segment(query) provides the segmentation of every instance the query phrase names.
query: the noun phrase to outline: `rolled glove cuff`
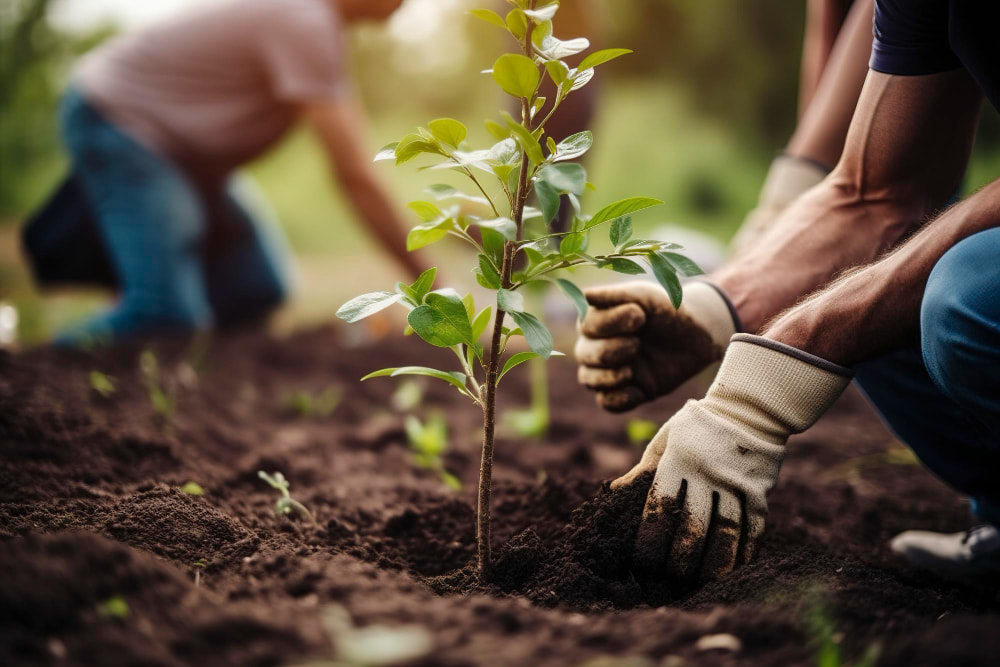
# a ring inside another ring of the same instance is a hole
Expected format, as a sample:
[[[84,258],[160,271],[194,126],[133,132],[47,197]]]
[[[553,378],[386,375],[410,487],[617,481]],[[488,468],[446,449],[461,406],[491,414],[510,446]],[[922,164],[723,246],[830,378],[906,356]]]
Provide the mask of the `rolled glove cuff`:
[[[705,280],[698,280],[685,284],[682,303],[678,312],[687,315],[705,330],[720,349],[726,349],[732,336],[741,331],[741,324],[734,307],[720,288]]]
[[[705,399],[705,407],[769,436],[776,441],[783,441],[790,434],[805,431],[823,415],[849,384],[853,376],[853,371],[787,345],[759,336],[737,333],[732,338],[718,374]]]

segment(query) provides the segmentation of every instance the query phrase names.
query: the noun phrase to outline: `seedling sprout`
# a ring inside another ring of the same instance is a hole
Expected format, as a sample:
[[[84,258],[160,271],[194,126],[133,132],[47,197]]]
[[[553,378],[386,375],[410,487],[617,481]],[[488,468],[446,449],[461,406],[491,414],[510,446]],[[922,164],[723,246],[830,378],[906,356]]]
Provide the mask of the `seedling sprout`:
[[[442,482],[452,490],[461,490],[462,486],[461,481],[453,474],[446,470],[441,457],[447,449],[448,444],[447,423],[440,414],[433,414],[424,422],[414,415],[408,415],[404,423],[406,433],[412,450],[413,450],[416,464],[420,467],[432,470],[437,473]]]
[[[91,388],[102,397],[106,399],[111,397],[117,391],[117,382],[114,377],[107,375],[96,370],[92,370],[89,375],[89,380]]]
[[[315,518],[309,510],[303,505],[292,497],[289,492],[290,483],[288,481],[280,471],[275,471],[271,475],[262,470],[258,472],[258,476],[272,487],[280,492],[282,496],[275,502],[275,511],[278,516],[289,516],[294,512],[307,520],[311,523],[316,524]]]

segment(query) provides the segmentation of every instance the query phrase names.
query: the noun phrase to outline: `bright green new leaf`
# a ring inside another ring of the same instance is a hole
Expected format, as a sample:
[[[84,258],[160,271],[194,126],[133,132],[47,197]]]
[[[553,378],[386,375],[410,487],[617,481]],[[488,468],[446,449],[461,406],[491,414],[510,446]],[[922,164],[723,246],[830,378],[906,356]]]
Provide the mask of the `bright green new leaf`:
[[[508,116],[509,120],[508,128],[513,132],[522,148],[526,153],[531,162],[536,165],[544,162],[544,157],[541,146],[537,138],[535,137],[519,123],[518,123]]]
[[[340,307],[336,313],[337,317],[349,323],[353,323],[378,312],[392,305],[401,299],[403,295],[395,292],[379,291],[355,297]]]
[[[586,298],[578,286],[566,279],[557,278],[556,282],[573,302],[578,312],[579,318],[581,322],[586,315],[588,307]]]
[[[502,140],[510,137],[511,133],[507,128],[494,121],[488,119],[483,121],[488,132],[494,137],[499,140]]]
[[[559,2],[554,2],[533,10],[529,9],[524,10],[524,14],[537,23],[539,23],[552,20],[559,7]]]
[[[525,312],[511,312],[510,315],[522,330],[529,347],[542,358],[547,359],[551,356],[553,349],[553,340],[551,334],[545,325],[534,316]]]
[[[634,444],[644,444],[654,437],[659,430],[661,425],[653,421],[642,419],[630,419],[626,424],[626,432],[630,442]]]
[[[520,42],[525,36],[527,28],[527,18],[521,9],[516,8],[509,11],[505,18],[505,26],[514,38]]]
[[[598,268],[609,268],[619,273],[630,275],[637,275],[644,274],[645,270],[642,266],[631,260],[626,258],[612,258],[598,264]]]
[[[526,351],[515,354],[508,358],[498,376],[498,381],[503,378],[504,375],[515,367],[533,359],[539,358],[539,355],[534,352]],[[556,351],[552,351],[550,356],[565,356],[561,353]]]
[[[402,139],[397,145],[395,149],[395,156],[397,165],[401,164],[410,160],[422,153],[442,154],[438,147],[428,141],[422,136],[418,134],[409,134]]]
[[[618,48],[611,48],[597,51],[587,55],[580,63],[577,69],[581,71],[592,68],[624,55],[634,52],[630,49]]]
[[[441,118],[428,122],[428,128],[436,139],[453,147],[457,148],[467,136],[467,129],[464,124],[456,120],[449,118]]]
[[[435,266],[422,272],[418,278],[414,282],[409,285],[410,289],[414,292],[415,298],[418,304],[422,302],[424,297],[430,290],[433,285],[437,270]]]
[[[581,156],[589,150],[593,143],[593,134],[589,131],[583,131],[578,133],[571,135],[557,144],[554,161],[558,161],[570,160]]]
[[[419,216],[423,222],[429,222],[438,220],[443,216],[443,212],[436,206],[432,203],[424,201],[414,201],[406,205]]]
[[[683,292],[681,285],[673,267],[663,258],[659,255],[652,253],[649,257],[650,264],[654,275],[659,283],[667,292],[672,304],[675,308],[679,308],[682,302]]]
[[[417,366],[407,366],[405,367],[394,367],[381,369],[368,374],[361,378],[361,381],[379,377],[395,377],[403,375],[418,375],[431,377],[445,381],[463,390],[466,390],[465,382],[466,377],[463,373],[457,372],[447,372],[427,367]]]
[[[553,220],[558,213],[560,206],[560,195],[547,181],[536,181],[534,189],[539,204],[541,208],[542,216],[547,225]]]
[[[568,80],[570,68],[565,63],[560,60],[547,60],[544,65],[550,78],[557,87],[561,85]]]
[[[575,163],[565,163],[563,164],[551,164],[541,169],[537,177],[540,180],[548,182],[556,190],[562,192],[568,192],[579,195],[583,194],[586,183],[586,172],[582,165]]]
[[[504,289],[500,289],[497,294],[497,302],[500,309],[509,313],[520,312],[524,310],[524,300],[523,295],[517,292]]]
[[[474,9],[469,12],[475,16],[487,22],[504,29],[507,29],[507,25],[502,17],[494,11],[486,9]]]
[[[672,252],[663,252],[659,254],[678,270],[679,272],[688,277],[702,275],[704,272],[696,263],[686,256]]]
[[[631,237],[632,231],[632,224],[631,217],[627,216],[616,218],[611,224],[609,236],[612,244],[617,248],[626,242]]]
[[[425,189],[427,192],[433,195],[435,199],[441,200],[448,199],[459,199],[476,203],[485,206],[489,206],[489,202],[485,197],[472,195],[463,192],[452,186],[444,184],[434,184]]]
[[[188,481],[179,489],[185,494],[197,496],[201,496],[205,494],[203,487],[197,483],[193,481]]]
[[[495,231],[507,240],[512,241],[516,240],[517,231],[517,227],[516,223],[508,218],[502,217],[489,220],[478,220],[473,223],[481,229],[490,229]]]
[[[471,325],[471,323],[475,315],[475,305],[474,296],[470,293],[469,293],[462,297],[462,301],[466,309],[466,313]]]
[[[393,142],[383,147],[376,155],[373,161],[376,162],[385,160],[396,159],[395,151],[399,142]]]
[[[515,97],[530,97],[534,92],[539,82],[540,75],[536,65],[531,59],[523,55],[508,53],[500,56],[494,63],[492,74],[493,78],[504,91]]]
[[[570,257],[583,250],[586,239],[585,233],[576,232],[564,236],[560,242],[559,253],[566,257]]]
[[[487,306],[477,314],[472,324],[473,334],[474,339],[478,340],[484,333],[489,323],[492,313],[492,306]]]
[[[414,226],[409,232],[407,236],[407,250],[411,251],[419,249],[438,241],[442,239],[448,234],[450,227],[454,224],[452,219],[446,218],[438,222],[432,222]]]
[[[588,229],[602,223],[643,209],[662,204],[662,200],[646,197],[631,197],[613,203],[601,209],[593,215],[586,225]]]

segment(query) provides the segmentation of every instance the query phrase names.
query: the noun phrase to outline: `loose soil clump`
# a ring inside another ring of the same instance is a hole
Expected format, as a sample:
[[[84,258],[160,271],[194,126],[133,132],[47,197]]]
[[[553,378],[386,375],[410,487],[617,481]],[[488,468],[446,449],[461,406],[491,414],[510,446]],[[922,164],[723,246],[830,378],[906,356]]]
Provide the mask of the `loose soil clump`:
[[[606,482],[634,465],[642,449],[626,441],[625,417],[602,413],[576,384],[571,361],[551,364],[553,428],[545,441],[521,441],[503,432],[497,442],[494,495],[494,568],[486,582],[475,576],[474,487],[478,472],[480,415],[446,387],[427,383],[421,417],[436,409],[447,415],[452,442],[444,463],[466,486],[451,492],[433,472],[415,467],[399,414],[390,407],[392,381],[356,382],[369,369],[435,359],[419,344],[391,339],[363,348],[345,348],[336,329],[321,328],[280,340],[256,332],[216,338],[194,373],[185,343],[154,345],[162,370],[179,376],[175,417],[168,424],[154,411],[138,369],[139,347],[83,353],[43,349],[0,356],[0,664],[280,665],[333,656],[347,644],[345,625],[323,624],[331,609],[346,613],[354,627],[420,625],[432,647],[410,662],[431,665],[579,664],[593,659],[630,656],[640,664],[814,664],[823,637],[835,637],[848,661],[879,644],[882,665],[990,664],[1000,650],[1000,605],[995,588],[952,584],[909,569],[892,557],[886,541],[903,529],[962,530],[972,522],[964,502],[916,465],[902,465],[893,440],[857,393],[849,392],[816,427],[792,440],[781,481],[769,497],[769,526],[752,562],[720,581],[686,591],[634,566],[631,549],[645,499],[644,485],[613,493]],[[316,525],[274,515],[275,492],[257,477],[257,470],[284,472],[293,495],[314,513]],[[302,415],[288,408],[287,397],[301,390],[316,394],[339,384],[346,398],[330,415]],[[705,385],[694,382],[676,395],[640,410],[638,415],[661,422]],[[87,381],[93,369],[116,378],[118,390],[105,399]],[[516,407],[527,391],[519,372],[505,380],[517,385],[502,408]],[[203,495],[182,492],[196,481]]]

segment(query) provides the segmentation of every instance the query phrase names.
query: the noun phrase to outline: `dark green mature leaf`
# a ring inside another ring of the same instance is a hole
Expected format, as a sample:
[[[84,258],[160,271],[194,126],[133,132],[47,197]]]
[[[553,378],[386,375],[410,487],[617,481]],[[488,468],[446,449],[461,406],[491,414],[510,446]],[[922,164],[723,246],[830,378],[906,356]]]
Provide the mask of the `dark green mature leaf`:
[[[417,303],[421,303],[426,295],[430,290],[435,279],[437,270],[435,266],[422,272],[414,282],[409,285],[410,289],[414,292]]]
[[[511,312],[510,315],[521,329],[530,348],[542,358],[547,359],[551,356],[553,348],[553,340],[551,334],[545,325],[534,316],[525,312]]]
[[[353,323],[378,312],[392,305],[401,299],[403,295],[397,292],[379,291],[361,295],[350,300],[340,307],[336,313],[337,317],[349,323]]]
[[[428,127],[430,131],[437,140],[456,148],[463,142],[467,135],[467,128],[459,121],[449,118],[440,118],[429,122]]]
[[[588,307],[586,298],[578,286],[566,279],[557,278],[556,282],[573,302],[578,312],[579,318],[581,322],[586,315]]]
[[[565,163],[561,164],[552,164],[540,169],[537,179],[549,183],[556,191],[567,192],[579,195],[583,194],[587,181],[585,168],[577,163]]]
[[[485,255],[480,254],[478,257],[479,271],[477,275],[477,282],[488,289],[499,289],[501,286],[501,278],[497,270]]]
[[[557,144],[554,161],[558,161],[570,160],[581,156],[589,150],[593,143],[593,134],[589,131],[583,131],[569,136]]]
[[[597,51],[587,55],[580,63],[577,69],[580,71],[600,65],[623,55],[632,53],[633,51],[629,49],[619,48],[611,48]]]
[[[686,256],[672,252],[662,252],[658,253],[679,271],[679,272],[688,277],[702,275],[704,272],[696,263]]]
[[[657,280],[664,288],[667,292],[672,304],[676,308],[680,307],[683,295],[683,291],[681,285],[673,267],[663,258],[659,255],[655,254],[650,254],[649,259],[653,273]]]
[[[395,150],[398,145],[397,141],[392,143],[388,144],[378,151],[373,161],[376,162],[386,160],[395,159]]]
[[[497,303],[501,310],[509,313],[520,312],[524,310],[524,298],[520,293],[504,289],[500,289],[497,294]]]
[[[590,220],[586,223],[586,228],[590,228],[602,223],[631,213],[643,209],[662,204],[662,200],[646,197],[631,197],[613,203],[606,206],[593,215]]]
[[[487,227],[481,229],[482,244],[485,251],[493,260],[496,265],[500,266],[502,262],[504,246],[506,241],[503,236],[494,230]]]
[[[472,329],[463,303],[457,296],[453,299],[433,299],[433,304],[419,306],[411,311],[407,319],[408,323],[423,340],[438,347],[449,347],[465,342],[472,342]],[[427,295],[428,302],[432,300],[434,293]]]
[[[645,269],[640,265],[630,259],[622,258],[611,258],[598,264],[598,268],[609,268],[619,273],[630,275],[639,275],[645,273]]]
[[[473,342],[471,325],[468,305],[458,292],[451,288],[443,288],[427,294],[424,300],[424,304],[443,314],[454,328],[463,335],[463,342]]]
[[[506,30],[507,26],[503,18],[494,11],[486,9],[474,9],[469,12],[475,16],[487,22]]]
[[[560,254],[566,257],[572,256],[581,251],[584,247],[586,237],[584,233],[577,232],[565,235],[560,242],[559,250]]]
[[[631,217],[627,216],[616,218],[611,224],[609,236],[613,245],[617,248],[626,242],[631,237],[632,231],[632,224]]]
[[[521,54],[506,53],[500,56],[494,63],[492,75],[497,84],[508,94],[518,98],[529,97],[533,94],[539,82],[540,75],[537,67],[531,59]]]
[[[560,206],[560,196],[553,186],[545,181],[536,181],[534,189],[546,225],[550,224],[558,213]]]
[[[481,229],[489,229],[498,233],[507,240],[514,241],[517,235],[517,227],[516,223],[508,218],[503,217],[499,218],[486,220],[479,220],[472,222]]]

